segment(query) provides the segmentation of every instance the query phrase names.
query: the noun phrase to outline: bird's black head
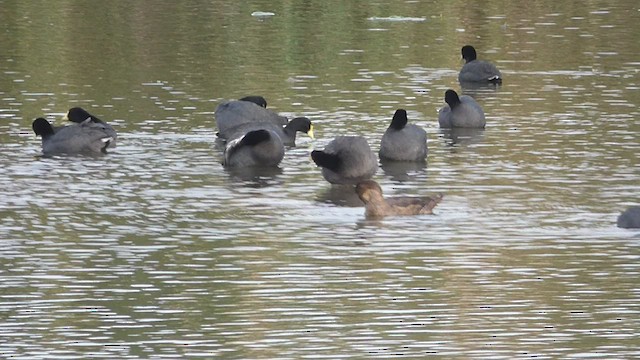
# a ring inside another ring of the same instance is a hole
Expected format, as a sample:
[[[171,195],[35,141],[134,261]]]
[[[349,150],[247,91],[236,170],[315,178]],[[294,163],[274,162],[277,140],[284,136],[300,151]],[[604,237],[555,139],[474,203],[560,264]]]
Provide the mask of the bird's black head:
[[[36,118],[32,124],[32,127],[35,134],[40,136],[43,138],[45,138],[49,136],[54,134],[54,130],[52,126],[46,119],[42,118]]]
[[[293,119],[287,124],[287,128],[293,129],[293,130],[306,133],[309,133],[313,128],[311,121],[308,118],[304,117],[297,117]]]
[[[445,101],[450,107],[452,109],[459,105],[461,101],[458,95],[454,90],[450,89],[445,92]]]
[[[466,62],[470,62],[471,61],[476,60],[477,56],[476,51],[474,47],[470,45],[466,45],[462,47],[461,51],[462,57]]]
[[[264,108],[268,107],[267,106],[267,103],[265,98],[261,96],[247,96],[240,99],[239,100],[243,101],[247,101],[252,102]]]
[[[91,118],[91,122],[102,123],[102,121],[96,117],[92,115],[81,107],[73,107],[67,112],[66,119],[73,122],[78,123],[83,123],[86,119]]]
[[[406,110],[402,109],[397,109],[395,113],[394,114],[392,121],[390,125],[390,128],[397,130],[402,130],[406,125],[408,121],[407,114]]]

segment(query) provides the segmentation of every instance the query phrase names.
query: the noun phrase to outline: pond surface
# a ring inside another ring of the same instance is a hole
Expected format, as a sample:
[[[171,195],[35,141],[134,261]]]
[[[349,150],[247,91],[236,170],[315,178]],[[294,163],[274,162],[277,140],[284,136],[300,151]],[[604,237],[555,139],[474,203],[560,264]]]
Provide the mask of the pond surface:
[[[635,1],[462,1],[345,1],[299,2],[277,1],[111,2],[27,2],[0,0],[0,309],[0,357],[16,359],[151,359],[170,358],[339,359],[344,358],[543,359],[572,358],[628,359],[640,357],[640,232],[616,228],[616,217],[627,206],[640,203],[639,163],[640,103],[640,5]],[[396,108],[407,108],[410,121],[428,130],[429,155],[426,166],[382,166],[374,177],[388,195],[446,194],[434,215],[367,221],[352,188],[330,187],[308,155],[340,134],[364,135],[375,152]],[[219,102],[252,94],[265,95],[271,108],[288,116],[308,116],[315,124],[316,141],[302,135],[275,172],[263,174],[232,173],[222,168],[213,112]],[[31,131],[31,121],[42,115],[55,122],[72,106],[81,106],[112,124],[119,133],[118,147],[105,157],[40,157],[40,141]],[[487,128],[480,132],[448,134],[437,127],[437,112],[449,87],[475,97],[487,113]],[[502,70],[505,80],[500,88],[461,89],[457,81],[461,46],[468,43]]]

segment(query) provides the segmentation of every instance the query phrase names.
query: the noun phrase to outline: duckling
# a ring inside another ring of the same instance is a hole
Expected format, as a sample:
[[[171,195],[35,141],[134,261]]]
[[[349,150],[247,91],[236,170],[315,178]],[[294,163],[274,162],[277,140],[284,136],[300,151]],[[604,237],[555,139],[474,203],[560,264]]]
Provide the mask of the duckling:
[[[355,190],[359,197],[365,204],[365,218],[382,218],[386,216],[416,215],[421,214],[433,214],[432,210],[443,199],[443,193],[433,197],[394,197],[385,199],[380,186],[375,180],[367,180],[358,183]]]
[[[275,132],[265,129],[258,129],[246,133],[239,137],[232,140],[227,143],[224,153],[224,160],[223,165],[227,167],[264,167],[277,166],[282,160],[284,156],[284,146],[281,139]]]
[[[502,84],[502,75],[495,65],[487,61],[477,60],[477,54],[475,48],[470,45],[466,45],[461,48],[462,57],[466,61],[459,73],[459,82],[462,83],[468,82],[469,83],[477,83],[482,82],[487,83]]]
[[[85,126],[93,126],[93,124],[97,124],[95,126],[107,132],[109,136],[113,139],[108,146],[111,148],[115,148],[116,144],[117,134],[113,127],[97,117],[91,114],[82,108],[80,107],[74,107],[69,109],[63,119],[69,121],[80,124],[86,121],[84,120],[90,119],[90,122],[86,123]],[[55,127],[54,130],[57,131],[62,127]]]
[[[227,131],[232,128],[245,123],[258,122],[270,122],[282,126],[288,123],[288,118],[279,115],[273,111],[251,101],[237,100],[233,100],[219,104],[214,113],[215,118],[218,131],[218,136],[224,137]]]
[[[621,213],[617,219],[617,226],[621,228],[640,228],[640,206],[631,206]]]
[[[425,130],[418,126],[413,124],[408,124],[407,113],[405,109],[397,109],[394,115],[390,125],[382,137],[379,152],[379,157],[381,161],[387,160],[400,161],[424,161],[427,155],[427,135]]]
[[[361,136],[339,136],[327,144],[323,151],[316,150],[312,151],[311,155],[312,159],[318,166],[322,167],[322,176],[329,182],[333,184],[355,184],[359,182],[370,178],[376,173],[378,166],[376,157],[369,146],[365,138]]]
[[[445,92],[445,101],[447,104],[439,110],[438,120],[441,128],[484,128],[486,124],[484,112],[480,106],[472,97],[465,95],[459,96],[454,90],[450,89]]]
[[[63,127],[56,131],[50,123],[44,118],[38,118],[31,124],[36,136],[41,136],[42,140],[42,150],[44,155],[69,154],[87,154],[91,155],[107,153],[107,149],[111,144],[114,139],[110,135],[110,131],[104,124],[94,123],[88,118],[84,122]]]

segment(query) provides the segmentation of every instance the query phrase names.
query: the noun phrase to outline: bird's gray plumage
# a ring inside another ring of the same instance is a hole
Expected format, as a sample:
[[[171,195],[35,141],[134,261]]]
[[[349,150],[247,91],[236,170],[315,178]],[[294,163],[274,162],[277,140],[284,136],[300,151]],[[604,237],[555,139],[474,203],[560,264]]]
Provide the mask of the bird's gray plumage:
[[[469,45],[465,45],[461,50],[462,56],[465,62],[459,73],[459,77],[458,78],[460,83],[491,83],[498,84],[502,83],[502,75],[495,65],[489,62],[477,59],[476,49]]]
[[[365,138],[360,136],[339,136],[332,140],[322,151],[314,150],[311,155],[314,162],[322,168],[323,177],[329,182],[333,184],[355,184],[361,181],[369,179],[376,173],[378,166],[377,158],[369,146]]]
[[[450,89],[445,92],[445,101],[447,104],[439,110],[438,120],[441,128],[484,128],[486,124],[485,114],[483,110],[477,102],[472,97],[465,95],[460,96],[453,90]]]
[[[42,150],[45,155],[68,154],[84,154],[93,155],[106,153],[111,143],[114,139],[110,135],[109,130],[102,124],[92,122],[88,119],[82,123],[70,125],[60,128],[56,131],[46,119],[42,118],[37,118],[32,125],[33,129],[36,134],[42,137]]]
[[[226,139],[229,137],[228,131],[233,128],[245,123],[258,122],[268,122],[283,126],[288,123],[287,118],[279,115],[273,111],[265,108],[250,101],[235,100],[222,103],[218,105],[214,113],[219,137]]]
[[[225,148],[223,165],[227,167],[266,167],[277,166],[282,160],[284,156],[284,146],[281,139],[275,132],[265,129],[259,129],[250,131],[237,137],[228,141]]]
[[[397,109],[390,125],[383,135],[381,140],[379,154],[380,160],[407,161],[424,161],[427,155],[427,135],[425,130],[418,126],[413,124],[408,124],[407,114],[404,109]]]

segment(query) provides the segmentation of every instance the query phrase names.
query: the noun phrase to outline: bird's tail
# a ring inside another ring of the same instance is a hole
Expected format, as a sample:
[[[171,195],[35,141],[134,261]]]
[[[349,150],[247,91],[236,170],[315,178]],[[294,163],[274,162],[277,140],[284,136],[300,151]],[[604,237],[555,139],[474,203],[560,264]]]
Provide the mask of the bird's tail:
[[[420,212],[420,213],[425,214],[431,214],[433,209],[437,206],[437,204],[441,202],[444,196],[442,193],[441,193],[436,196],[430,198],[428,202],[423,207]]]

